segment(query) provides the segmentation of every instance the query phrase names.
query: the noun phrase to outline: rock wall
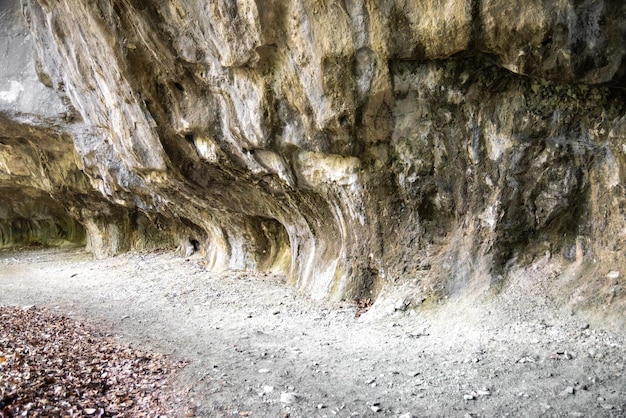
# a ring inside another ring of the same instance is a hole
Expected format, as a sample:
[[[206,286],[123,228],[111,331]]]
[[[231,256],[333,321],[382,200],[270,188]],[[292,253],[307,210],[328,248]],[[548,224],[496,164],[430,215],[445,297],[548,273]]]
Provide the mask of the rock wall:
[[[497,289],[509,281],[512,271],[548,258],[564,266],[579,266],[577,286],[589,295],[611,285],[613,296],[625,300],[621,282],[599,282],[611,270],[626,274],[626,5],[620,1],[386,0],[151,1],[26,0],[3,8],[2,21],[10,22],[3,36],[8,56],[20,57],[14,68],[2,66],[0,73],[7,74],[7,84],[0,86],[0,191],[10,210],[1,218],[12,237],[24,235],[17,218],[31,219],[29,227],[48,237],[50,222],[32,226],[37,212],[14,210],[24,202],[37,202],[57,225],[73,225],[66,228],[64,238],[79,241],[82,225],[95,254],[105,255],[129,249],[194,243],[206,259],[208,268],[284,270],[290,283],[315,297],[345,298],[376,297],[381,292],[411,284],[412,303],[436,302],[453,295]],[[58,156],[53,171],[32,156],[53,152]],[[33,159],[21,172],[14,161]]]

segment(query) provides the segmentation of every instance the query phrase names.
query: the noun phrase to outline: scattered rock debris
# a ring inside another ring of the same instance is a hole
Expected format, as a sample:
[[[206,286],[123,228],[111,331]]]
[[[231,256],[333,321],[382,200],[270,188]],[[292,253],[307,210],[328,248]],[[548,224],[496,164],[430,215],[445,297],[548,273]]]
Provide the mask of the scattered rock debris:
[[[0,418],[19,416],[49,416],[94,417],[130,416],[137,417],[166,415],[176,408],[178,417],[182,411],[192,415],[192,408],[182,405],[183,392],[178,393],[172,389],[171,382],[174,373],[186,364],[182,362],[173,363],[160,354],[150,353],[119,344],[114,338],[102,334],[88,325],[42,308],[0,306]]]

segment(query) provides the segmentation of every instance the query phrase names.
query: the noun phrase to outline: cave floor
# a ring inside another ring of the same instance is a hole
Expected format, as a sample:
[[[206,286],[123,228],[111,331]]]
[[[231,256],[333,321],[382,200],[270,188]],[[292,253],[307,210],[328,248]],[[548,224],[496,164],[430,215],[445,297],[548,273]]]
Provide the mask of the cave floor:
[[[190,361],[177,378],[182,391],[196,407],[197,416],[305,417],[390,416],[490,417],[495,416],[626,417],[626,335],[623,330],[604,328],[579,313],[558,306],[548,297],[523,297],[523,286],[483,301],[470,303],[451,301],[438,310],[398,312],[384,316],[368,313],[355,319],[356,306],[350,302],[333,303],[310,300],[284,284],[284,278],[278,275],[238,271],[215,274],[204,271],[201,258],[184,258],[169,252],[133,253],[96,261],[82,249],[38,249],[19,252],[0,250],[0,305],[40,305],[98,325],[134,346],[164,353],[174,359]]]

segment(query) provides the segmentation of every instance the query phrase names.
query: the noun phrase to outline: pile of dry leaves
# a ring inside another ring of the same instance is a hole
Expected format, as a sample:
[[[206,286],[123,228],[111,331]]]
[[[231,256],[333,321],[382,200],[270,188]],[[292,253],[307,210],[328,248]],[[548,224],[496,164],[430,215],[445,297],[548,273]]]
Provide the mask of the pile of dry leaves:
[[[359,318],[360,316],[368,311],[372,305],[372,301],[371,298],[362,298],[360,299],[355,299],[354,302],[357,306],[357,310],[355,313],[355,318]]]
[[[177,391],[172,387],[173,373],[185,364],[169,362],[163,355],[149,353],[121,345],[113,338],[101,335],[92,327],[44,309],[0,306],[0,418],[19,416],[30,416],[108,417],[115,416],[133,417],[171,415],[183,416],[192,412],[184,403],[184,392]]]

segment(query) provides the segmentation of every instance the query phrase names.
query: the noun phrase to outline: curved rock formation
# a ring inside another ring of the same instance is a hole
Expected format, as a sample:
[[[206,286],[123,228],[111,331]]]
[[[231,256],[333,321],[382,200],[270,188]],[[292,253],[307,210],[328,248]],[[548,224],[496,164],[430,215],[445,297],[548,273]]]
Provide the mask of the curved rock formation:
[[[511,271],[547,257],[578,268],[577,288],[587,288],[588,296],[607,283],[586,286],[590,277],[603,277],[609,271],[626,271],[623,254],[626,237],[626,197],[624,188],[626,161],[626,6],[622,1],[386,0],[288,0],[151,1],[23,0],[22,5],[2,5],[3,43],[8,59],[0,69],[5,79],[0,86],[0,176],[2,243],[57,240],[82,241],[83,228],[93,252],[101,256],[129,249],[178,245],[182,241],[200,248],[209,268],[280,270],[286,272],[290,283],[316,297],[347,298],[375,297],[386,288],[410,283],[415,301],[437,301],[447,296],[504,285]],[[623,290],[612,291],[623,300]]]

